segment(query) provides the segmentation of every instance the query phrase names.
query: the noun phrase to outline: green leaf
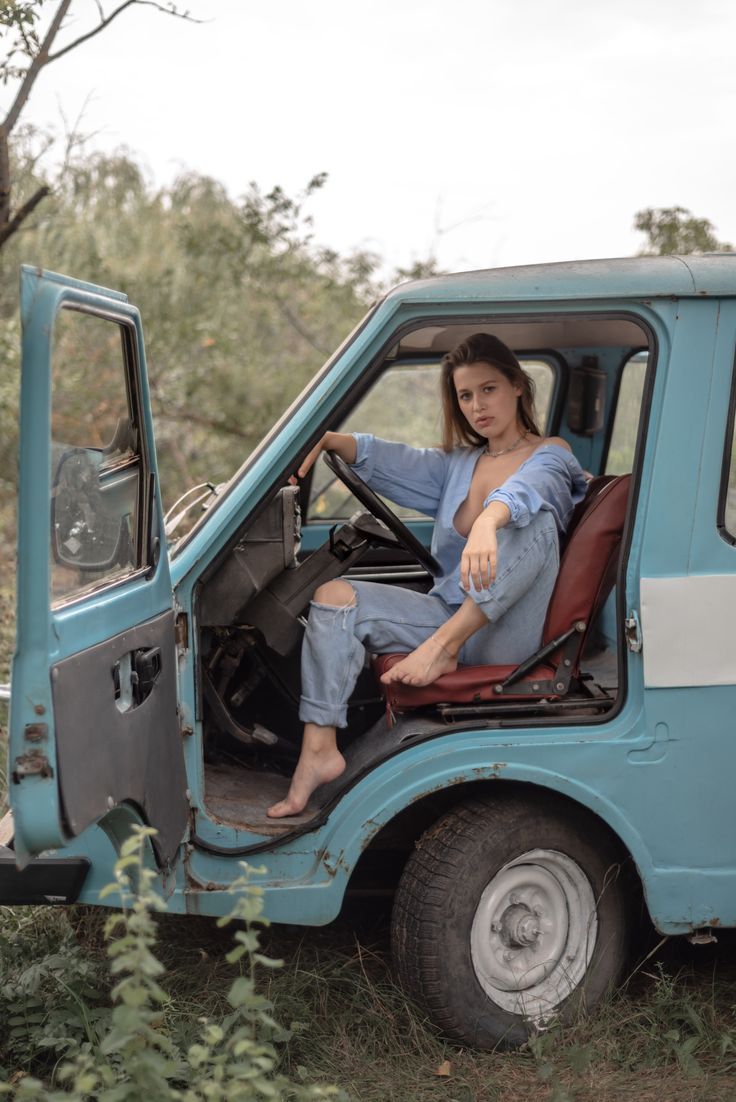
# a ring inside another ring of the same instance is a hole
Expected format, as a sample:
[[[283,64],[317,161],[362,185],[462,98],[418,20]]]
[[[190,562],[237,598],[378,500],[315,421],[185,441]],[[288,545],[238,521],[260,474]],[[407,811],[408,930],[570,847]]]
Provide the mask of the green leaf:
[[[285,961],[282,959],[271,958],[263,955],[257,952],[253,952],[253,960],[257,963],[261,964],[269,968],[276,969],[284,968]]]

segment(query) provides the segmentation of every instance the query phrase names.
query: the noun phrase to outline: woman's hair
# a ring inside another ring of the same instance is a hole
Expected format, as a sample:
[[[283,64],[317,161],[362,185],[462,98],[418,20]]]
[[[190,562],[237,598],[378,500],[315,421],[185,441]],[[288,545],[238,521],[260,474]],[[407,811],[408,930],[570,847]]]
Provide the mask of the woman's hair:
[[[458,443],[484,447],[488,441],[474,430],[460,409],[453,378],[456,368],[486,362],[499,370],[512,385],[521,388],[517,410],[518,419],[525,430],[538,436],[542,435],[535,421],[534,406],[534,381],[522,368],[514,353],[500,340],[491,334],[477,333],[463,341],[443,357],[441,364],[441,384],[443,415],[443,449],[450,452]]]

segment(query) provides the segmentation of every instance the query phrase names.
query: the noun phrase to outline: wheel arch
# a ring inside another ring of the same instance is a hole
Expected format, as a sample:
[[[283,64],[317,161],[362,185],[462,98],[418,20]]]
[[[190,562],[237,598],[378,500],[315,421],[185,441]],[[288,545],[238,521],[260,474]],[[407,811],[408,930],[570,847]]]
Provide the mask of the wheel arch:
[[[584,798],[588,790],[566,791],[539,779],[529,780],[505,776],[491,779],[456,779],[451,783],[420,795],[392,813],[380,827],[366,832],[359,856],[352,866],[346,888],[355,888],[372,862],[372,855],[390,852],[403,854],[403,861],[393,861],[388,869],[397,879],[408,857],[423,835],[448,812],[467,800],[490,797],[499,801],[513,800],[521,797],[548,810],[556,810],[571,817],[586,814],[597,835],[605,836],[620,854],[622,863],[627,862],[644,899],[645,881],[635,850],[640,850],[644,865],[648,864],[648,856],[638,836],[629,829],[619,829],[603,811],[593,800]]]

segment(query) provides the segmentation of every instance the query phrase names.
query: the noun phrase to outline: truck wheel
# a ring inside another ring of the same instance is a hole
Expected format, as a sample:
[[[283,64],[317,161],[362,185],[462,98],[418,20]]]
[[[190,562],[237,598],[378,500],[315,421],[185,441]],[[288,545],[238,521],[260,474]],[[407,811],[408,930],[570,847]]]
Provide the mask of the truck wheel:
[[[406,866],[395,899],[392,924],[392,947],[399,978],[406,990],[449,1037],[480,1048],[515,1047],[555,1019],[569,1019],[579,1008],[591,1009],[619,977],[627,956],[628,929],[625,882],[621,872],[621,855],[593,817],[582,810],[571,812],[556,802],[515,797],[493,800],[473,799],[453,809],[427,831]]]

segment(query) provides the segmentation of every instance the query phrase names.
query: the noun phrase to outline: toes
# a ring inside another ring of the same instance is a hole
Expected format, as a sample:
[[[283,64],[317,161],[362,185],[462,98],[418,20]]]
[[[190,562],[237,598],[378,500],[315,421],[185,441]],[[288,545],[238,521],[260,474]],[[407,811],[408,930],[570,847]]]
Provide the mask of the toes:
[[[267,810],[267,816],[275,818],[286,817],[300,813],[293,806],[285,801],[281,801]]]

